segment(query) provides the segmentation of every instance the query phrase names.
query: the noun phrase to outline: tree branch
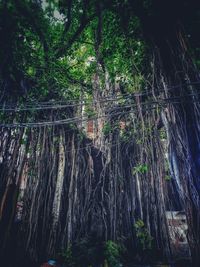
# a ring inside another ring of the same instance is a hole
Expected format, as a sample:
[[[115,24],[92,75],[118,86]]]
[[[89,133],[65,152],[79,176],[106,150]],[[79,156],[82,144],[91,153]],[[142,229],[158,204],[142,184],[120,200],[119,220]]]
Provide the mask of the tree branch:
[[[67,43],[66,43],[60,48],[56,51],[56,55],[57,57],[61,57],[64,53],[68,52],[67,51],[73,44],[78,38],[84,30],[89,23],[96,17],[96,14],[94,14],[88,18],[84,19],[77,29],[73,35],[69,40]]]
[[[68,31],[71,25],[71,19],[72,5],[72,0],[70,0],[68,1],[67,16],[67,20],[65,24],[63,35],[65,35]]]

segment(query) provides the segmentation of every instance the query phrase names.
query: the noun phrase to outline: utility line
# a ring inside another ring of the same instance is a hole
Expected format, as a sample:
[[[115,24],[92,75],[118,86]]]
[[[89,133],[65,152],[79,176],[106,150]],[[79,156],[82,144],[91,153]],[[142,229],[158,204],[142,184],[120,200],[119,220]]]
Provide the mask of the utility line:
[[[134,113],[134,111],[137,111],[137,105],[126,105],[128,106],[123,106],[120,108],[130,108],[130,110],[128,111],[123,111],[115,112],[100,116],[94,116],[90,118],[87,117],[83,118],[79,117],[81,116],[69,118],[61,120],[50,121],[38,122],[13,123],[7,124],[0,124],[0,127],[16,128],[17,127],[21,128],[32,127],[39,127],[52,126],[69,124],[74,123],[80,123],[89,121],[93,121],[97,120],[101,118],[105,118],[112,117]],[[168,104],[192,103],[199,103],[199,100],[196,100],[188,101],[188,99],[184,101],[174,101],[170,100],[169,102],[156,102],[156,101],[149,103],[141,103],[138,105],[147,106],[151,106],[148,108],[142,109],[142,111],[146,111],[156,109],[160,107],[160,108],[164,108]]]
[[[70,107],[81,107],[89,105],[93,105],[99,103],[103,103],[116,102],[120,100],[123,100],[132,99],[127,97],[126,98],[122,97],[118,98],[116,98],[104,100],[102,100],[90,102],[85,103],[85,102],[77,104],[73,104],[59,105],[60,104],[49,106],[43,106],[29,107],[25,107],[19,108],[21,107],[15,107],[15,108],[7,106],[3,107],[0,108],[0,111],[13,111],[17,112],[22,111],[26,111],[43,110],[61,109],[62,109]]]
[[[81,106],[94,104],[97,103],[107,103],[107,102],[120,100],[133,99],[133,97],[136,97],[149,96],[153,95],[152,92],[136,92],[138,93],[126,94],[117,97],[113,97],[113,95],[105,97],[101,100],[97,101],[92,100],[92,101],[88,100],[88,98],[85,98],[77,100],[71,99],[72,100],[62,101],[54,101],[30,103],[25,103],[26,105],[22,107],[21,108],[16,106],[16,104],[2,105],[0,105],[0,111],[14,111],[16,112],[21,111],[36,110],[55,109],[59,109],[69,107]],[[191,83],[180,85],[175,86],[167,88],[168,91],[172,89],[196,84],[200,84],[199,82],[195,82],[197,83]],[[156,92],[160,92],[164,93],[165,92],[160,90]],[[77,104],[73,104],[74,101]]]
[[[31,105],[28,103],[26,103],[26,107],[23,102],[22,104],[22,108],[16,106],[16,103],[13,103],[8,105],[6,104],[0,105],[1,109],[0,110],[12,109],[10,110],[13,111],[32,108],[36,109],[42,107],[50,108],[53,107],[57,108],[62,107],[67,107],[80,106],[88,104],[102,103],[106,102],[115,101],[119,100],[130,99],[135,96],[143,96],[149,94],[149,95],[153,94],[149,92],[147,93],[139,93],[125,94],[118,96],[114,97],[113,95],[105,97],[102,98],[104,99],[99,100],[95,100],[93,99],[89,100],[88,98],[76,100],[58,101],[41,102],[31,103]],[[74,102],[79,102],[75,104],[71,104]]]
[[[94,103],[89,102],[87,103],[83,103],[72,105],[73,104],[65,105],[61,105],[47,106],[43,106],[37,107],[39,106],[33,107],[21,107],[23,108],[18,107],[12,108],[8,107],[0,108],[0,111],[6,112],[7,111],[16,111],[14,112],[27,111],[42,110],[63,109],[69,107],[83,106],[95,104],[99,103],[103,103],[116,102],[120,100],[125,100],[123,101],[130,100],[134,100],[132,95],[127,95],[127,97],[120,96],[122,97],[119,98],[105,99],[93,102]],[[167,98],[158,98],[158,100],[163,101],[178,99],[187,97],[198,96],[200,95],[200,93],[195,93],[197,94],[189,94],[185,96],[178,96]],[[129,97],[131,96],[131,98]],[[145,102],[144,100],[143,102]],[[154,102],[156,102],[155,100]],[[122,106],[123,108],[123,105]]]

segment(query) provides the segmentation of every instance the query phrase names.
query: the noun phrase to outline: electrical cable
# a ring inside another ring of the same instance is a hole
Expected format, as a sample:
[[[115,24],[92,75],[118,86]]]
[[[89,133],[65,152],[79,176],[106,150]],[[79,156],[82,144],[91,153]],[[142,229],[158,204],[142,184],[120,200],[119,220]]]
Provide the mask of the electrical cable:
[[[113,113],[107,114],[109,115],[96,116],[90,118],[86,117],[85,118],[75,117],[70,118],[61,120],[50,121],[36,122],[13,123],[7,124],[0,124],[0,127],[4,127],[13,128],[17,127],[21,128],[30,127],[41,127],[50,126],[63,125],[73,123],[77,123],[87,121],[98,120],[98,119],[107,117],[112,116],[112,117],[132,113],[133,113],[135,109],[136,111],[137,105],[133,106],[134,105],[126,105],[128,106],[117,107],[120,108],[129,108],[132,110],[128,111],[124,111]],[[161,102],[156,102],[156,101],[149,103],[140,103],[140,105],[147,106],[155,105],[150,108],[144,109],[142,110],[144,111],[148,110],[157,109],[158,107],[162,108],[167,104],[171,104],[190,103],[199,103],[200,100],[196,100],[189,101],[188,99],[184,101],[172,101],[171,98],[169,102],[165,101]]]
[[[105,97],[101,100],[97,101],[89,101],[88,98],[78,100],[70,99],[72,100],[62,101],[55,101],[27,103],[23,104],[24,106],[20,108],[16,106],[16,103],[11,104],[7,105],[6,104],[2,105],[0,105],[0,111],[14,111],[16,112],[21,111],[36,110],[55,109],[59,109],[69,107],[81,106],[94,104],[95,102],[97,103],[101,103],[113,101],[131,99],[134,97],[140,97],[145,96],[152,95],[152,92],[146,92],[140,93],[142,92],[136,92],[138,93],[126,94],[122,95],[118,97],[109,96]],[[190,83],[181,85],[182,86],[187,86],[196,84],[200,84],[199,82],[193,82],[195,83]],[[169,90],[180,87],[180,84],[175,86],[167,88],[167,90]],[[76,105],[71,103],[76,102]],[[159,92],[163,92],[165,91],[161,91]],[[82,103],[79,102],[81,101]],[[30,105],[35,105],[33,106]]]

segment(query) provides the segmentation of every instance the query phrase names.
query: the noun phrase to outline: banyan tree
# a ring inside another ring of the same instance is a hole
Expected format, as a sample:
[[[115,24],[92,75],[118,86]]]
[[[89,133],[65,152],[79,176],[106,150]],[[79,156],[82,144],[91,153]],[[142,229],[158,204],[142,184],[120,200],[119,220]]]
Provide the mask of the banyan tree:
[[[200,112],[199,99],[199,40],[198,27],[200,22],[199,7],[194,1],[164,1],[152,0],[142,1],[134,0],[122,1],[60,0],[56,1],[16,0],[0,1],[0,88],[1,92],[0,99],[0,258],[5,266],[37,266],[51,258],[61,258],[65,266],[105,266],[114,267],[137,263],[144,264],[159,263],[174,264],[179,260],[183,266],[200,266],[200,190],[199,186],[200,156],[199,136],[200,132],[199,117]]]

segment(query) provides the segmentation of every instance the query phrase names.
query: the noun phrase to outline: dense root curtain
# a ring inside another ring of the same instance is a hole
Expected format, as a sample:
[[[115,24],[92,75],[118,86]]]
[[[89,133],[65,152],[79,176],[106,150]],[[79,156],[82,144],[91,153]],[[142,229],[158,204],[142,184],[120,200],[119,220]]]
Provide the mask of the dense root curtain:
[[[23,252],[36,261],[60,253],[75,242],[87,237],[95,238],[99,243],[108,240],[119,242],[137,248],[142,244],[136,233],[136,227],[141,220],[149,233],[149,240],[145,240],[145,249],[151,249],[163,258],[170,258],[170,242],[165,213],[166,209],[167,189],[164,150],[163,144],[160,139],[158,123],[159,119],[157,110],[151,110],[141,111],[140,99],[137,99],[137,110],[134,112],[130,110],[120,117],[111,114],[107,121],[112,127],[113,131],[105,133],[100,146],[95,147],[91,140],[80,138],[79,132],[66,126],[44,127],[27,130],[9,130],[2,127],[1,149],[2,153],[1,160],[2,169],[1,174],[1,229],[4,234],[1,251],[10,251],[13,238],[13,229],[17,229],[16,233],[19,253]],[[143,128],[137,122],[143,119]],[[118,122],[119,127],[115,127]]]

